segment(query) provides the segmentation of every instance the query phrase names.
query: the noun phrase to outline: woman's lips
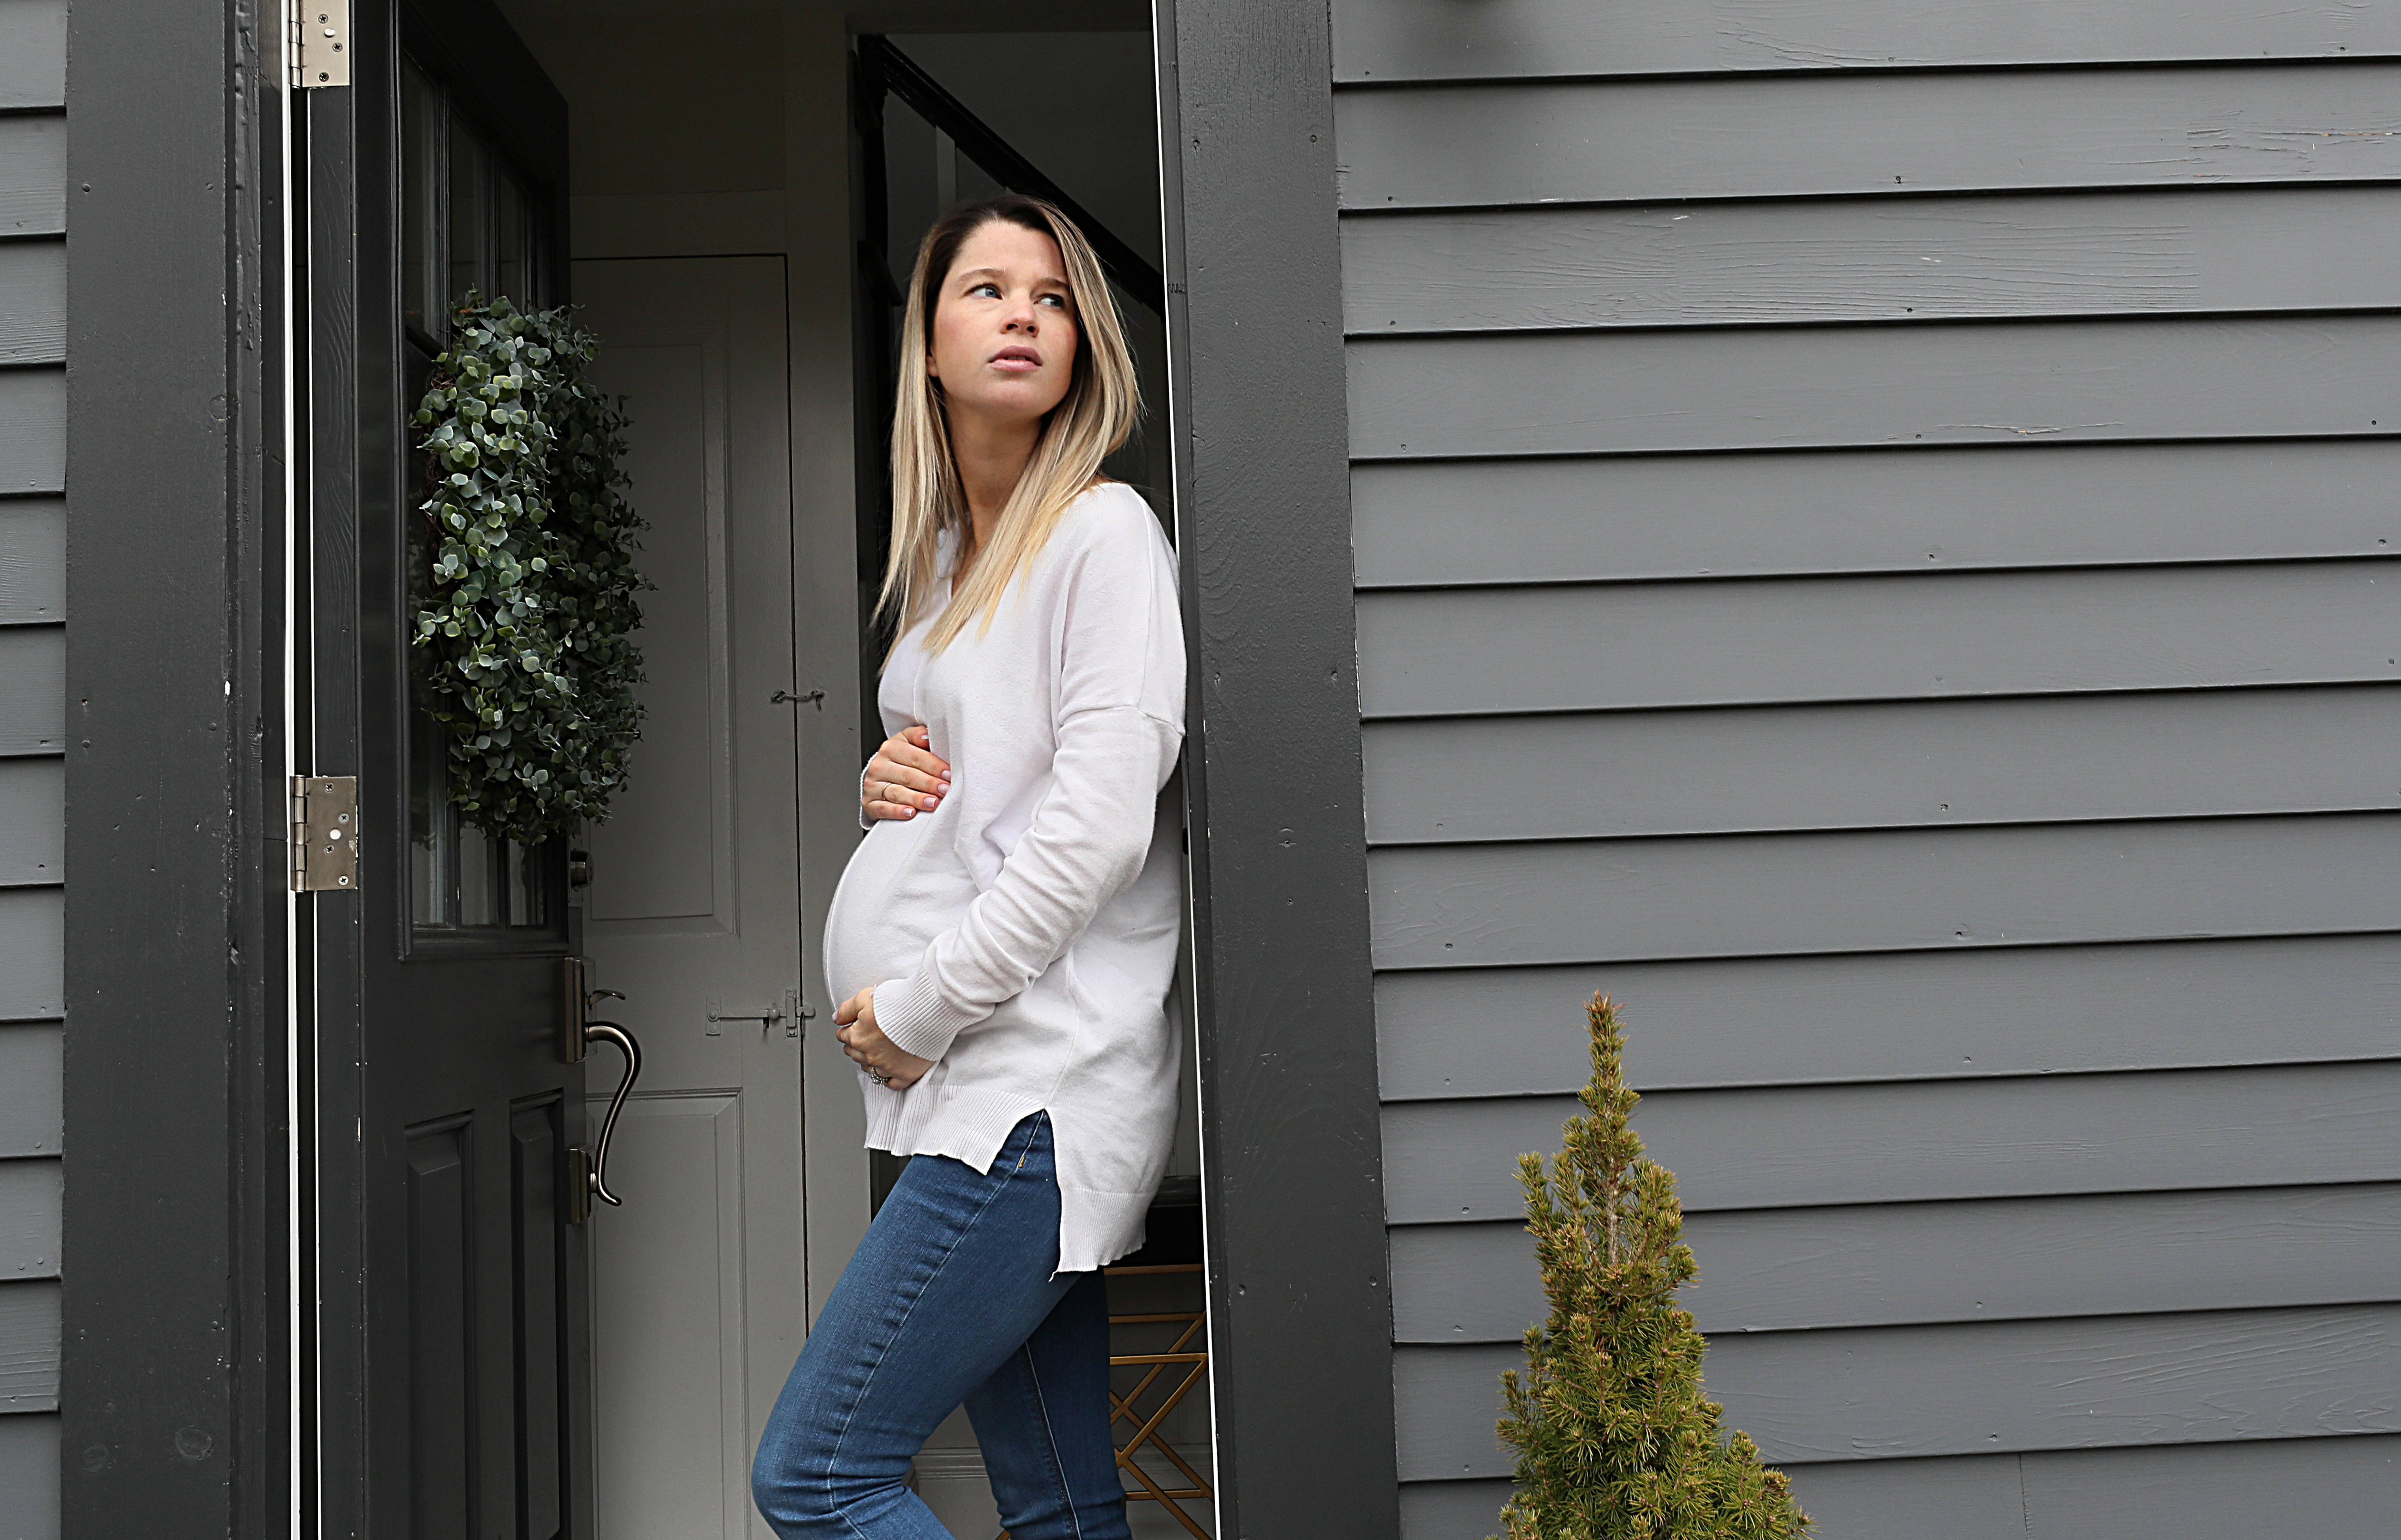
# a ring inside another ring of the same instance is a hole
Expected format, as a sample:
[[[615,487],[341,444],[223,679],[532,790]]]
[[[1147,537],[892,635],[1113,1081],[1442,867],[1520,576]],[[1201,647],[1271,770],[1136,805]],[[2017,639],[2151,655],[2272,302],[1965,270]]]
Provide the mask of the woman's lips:
[[[990,362],[991,367],[1010,373],[1027,373],[1041,367],[1041,359],[1036,351],[1021,346],[1007,348],[995,354]]]

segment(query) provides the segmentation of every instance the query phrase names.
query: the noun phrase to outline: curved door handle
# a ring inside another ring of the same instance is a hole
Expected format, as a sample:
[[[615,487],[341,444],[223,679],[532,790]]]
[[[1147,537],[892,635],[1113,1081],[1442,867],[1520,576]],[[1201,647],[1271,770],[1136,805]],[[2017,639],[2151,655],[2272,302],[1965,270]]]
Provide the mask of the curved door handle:
[[[582,1029],[584,1042],[606,1042],[619,1049],[625,1058],[625,1076],[611,1099],[586,1176],[589,1195],[614,1206],[622,1206],[622,1200],[610,1190],[605,1181],[606,1162],[615,1124],[641,1069],[641,1053],[636,1038],[618,1024],[602,1021],[587,1021]]]

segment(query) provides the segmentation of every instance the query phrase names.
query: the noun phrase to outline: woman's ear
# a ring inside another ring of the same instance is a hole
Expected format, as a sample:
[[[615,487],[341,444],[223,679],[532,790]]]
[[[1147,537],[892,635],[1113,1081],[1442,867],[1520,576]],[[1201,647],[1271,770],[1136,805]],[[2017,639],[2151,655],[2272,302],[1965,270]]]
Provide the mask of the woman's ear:
[[[926,367],[928,378],[938,381],[940,378],[938,363],[930,350],[926,358]]]

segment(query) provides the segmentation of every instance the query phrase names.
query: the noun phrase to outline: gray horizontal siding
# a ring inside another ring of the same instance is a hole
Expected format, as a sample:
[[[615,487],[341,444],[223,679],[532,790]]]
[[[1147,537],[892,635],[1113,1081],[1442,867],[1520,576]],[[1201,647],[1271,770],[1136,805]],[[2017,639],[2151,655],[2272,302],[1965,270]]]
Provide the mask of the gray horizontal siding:
[[[1567,84],[1532,83],[1340,93],[1336,100],[1341,202],[1349,210],[1844,194],[2181,186],[2234,182],[2390,179],[2401,175],[2401,64],[2357,63],[1976,74],[1856,74]]]
[[[64,483],[65,377],[62,369],[0,370],[0,495],[62,491]],[[20,120],[0,117],[0,136],[9,123]]]
[[[2390,7],[2325,1],[2287,6],[2251,0],[2186,0],[2170,7],[2152,0],[2108,0],[2065,7],[2051,0],[1621,0],[1606,7],[1574,0],[1335,0],[1332,9],[1336,79],[1346,82],[1886,68],[2277,58],[2348,58],[2401,53],[2401,15]]]
[[[2023,1465],[2024,1540],[2055,1540],[2072,1534],[2128,1536],[2169,1527],[2169,1533],[2273,1533],[2281,1530],[2326,1536],[2373,1536],[2392,1524],[2395,1486],[2401,1483],[2401,1439],[2387,1437],[2312,1439],[2296,1448],[2263,1446],[2109,1451],[2072,1455],[2027,1455]]]
[[[1706,1333],[1847,1327],[2381,1301],[2401,1272],[2401,1185],[2379,1184],[1696,1213],[1685,1230],[1701,1272],[1681,1297]],[[1403,1342],[1514,1342],[1547,1313],[1529,1236],[1520,1223],[1397,1227],[1392,1233],[1395,1337]]]
[[[63,106],[67,7],[64,0],[0,0],[0,110]],[[9,1511],[0,1504],[0,1515]]]
[[[11,1413],[56,1411],[61,1349],[60,1285],[48,1280],[0,1281],[0,1418]]]
[[[1750,1433],[1770,1463],[1916,1458],[1957,1454],[2401,1432],[2401,1306],[2247,1311],[1886,1328],[1720,1335],[1710,1345],[1705,1382],[1731,1425]],[[1400,1464],[1404,1480],[1505,1476],[1510,1464],[1494,1434],[1501,1370],[1523,1361],[1516,1346],[1403,1347],[1395,1354]]]
[[[0,626],[0,755],[56,754],[63,751],[65,632],[60,626]]]
[[[2387,256],[2401,230],[2401,12],[2323,4],[1638,0],[1337,0],[1335,20],[1365,761],[1407,1534],[1418,1540],[1489,1535],[1508,1465],[1490,1431],[1515,1335],[1542,1313],[1513,1167],[1520,1150],[1552,1149],[1586,1067],[1579,1002],[1599,989],[1624,1003],[1645,1139],[1679,1177],[1704,1276],[1687,1297],[1713,1338],[1708,1382],[1835,1538],[2377,1532],[2327,1481],[2392,1480],[2401,1239],[2401,910],[2395,910],[2395,520],[2388,438],[2401,427],[2401,285]]]
[[[2391,711],[2389,686],[2295,690],[2219,690],[1546,716],[1510,720],[1462,718],[1370,722],[1365,737],[1368,834],[1378,844],[1512,840],[2360,810],[2401,806],[2401,712]]]
[[[64,229],[65,121],[62,115],[0,115],[0,237],[57,234]]]
[[[62,1030],[56,1022],[0,1022],[0,1159],[34,1156],[56,1156],[61,1152]]]
[[[2401,1181],[2401,1059],[2364,1063],[1651,1093],[1637,1118],[1650,1154],[1674,1173],[1687,1212],[1957,1201],[1973,1199]],[[1576,1107],[1565,1096],[1388,1104],[1382,1118],[1387,1214],[1396,1225],[1522,1220],[1516,1159],[1522,1152],[1557,1150],[1561,1124]]]
[[[2018,446],[1959,447],[1898,454],[1884,450],[1363,463],[1351,474],[1357,569],[1361,586],[1762,576],[2388,555],[2401,550],[2401,511],[2390,494],[2391,445],[2377,439],[2326,441],[2058,446],[2027,455]]]
[[[58,1540],[60,1502],[59,1419],[55,1413],[0,1417],[0,1533],[11,1540]]]
[[[0,1160],[0,1281],[58,1277],[60,1270],[61,1203],[61,1166],[56,1159]]]
[[[0,0],[0,1540],[57,1540],[60,1529],[61,1218],[62,932],[64,631],[65,306],[68,277],[64,227],[66,0]]]
[[[1346,326],[1358,333],[1774,322],[1786,323],[2393,307],[2401,303],[2401,277],[2385,256],[2401,242],[2401,209],[2383,188],[2268,187],[2235,196],[2218,190],[1618,207],[1555,207],[1354,220],[1344,225]]]
[[[55,623],[64,619],[65,510],[62,497],[34,497],[0,501],[0,625]]]
[[[59,883],[63,876],[63,760],[48,757],[0,758],[0,887]]]
[[[63,361],[66,263],[63,241],[0,241],[0,366]]]
[[[1447,967],[2065,943],[2214,936],[2296,935],[2401,928],[2401,816],[2334,815],[2317,817],[1702,837],[1582,844],[1392,847],[1371,852],[1369,868],[1374,952],[1379,968]]]
[[[2288,1534],[2365,1540],[2389,1533],[2394,1484],[2401,1481],[2401,1437],[2388,1435],[1937,1458],[1787,1465],[1799,1501],[1829,1540],[2092,1540],[2159,1536]],[[1504,1481],[1409,1483],[1402,1489],[1402,1540],[1487,1540],[1510,1485]]]
[[[0,1021],[54,1019],[62,1015],[62,889],[55,887],[0,888]]]
[[[1364,338],[1351,344],[1350,401],[1353,453],[1367,458],[2014,443],[2026,446],[2141,439],[2231,439],[2401,433],[2401,380],[2388,365],[2401,345],[2401,315],[2253,319],[2122,319],[2001,324],[1941,323],[1886,327],[1684,329]]]
[[[1647,1091],[2349,1061],[2401,1056],[2401,934],[2319,937],[1387,972],[1377,980],[1379,1077],[1388,1101],[1573,1093],[1590,1073],[1581,1003],[1598,991],[1612,994],[1636,1029],[1627,1062],[1635,1084]]]
[[[1384,591],[1361,594],[1357,609],[1363,708],[1369,718],[2174,689],[2233,685],[2383,682],[2401,676],[2401,567],[2371,561],[1890,575],[1700,584]]]

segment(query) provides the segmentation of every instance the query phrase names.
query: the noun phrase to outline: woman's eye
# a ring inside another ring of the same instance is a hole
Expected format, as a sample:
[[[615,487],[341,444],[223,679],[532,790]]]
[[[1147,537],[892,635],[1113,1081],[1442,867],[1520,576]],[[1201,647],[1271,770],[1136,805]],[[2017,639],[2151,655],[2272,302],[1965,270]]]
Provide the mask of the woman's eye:
[[[999,292],[995,283],[984,282],[973,285],[967,293],[971,296],[988,296],[998,298]]]
[[[1066,301],[1064,296],[1055,295],[1045,295],[1038,302],[1063,310],[1066,309]]]

